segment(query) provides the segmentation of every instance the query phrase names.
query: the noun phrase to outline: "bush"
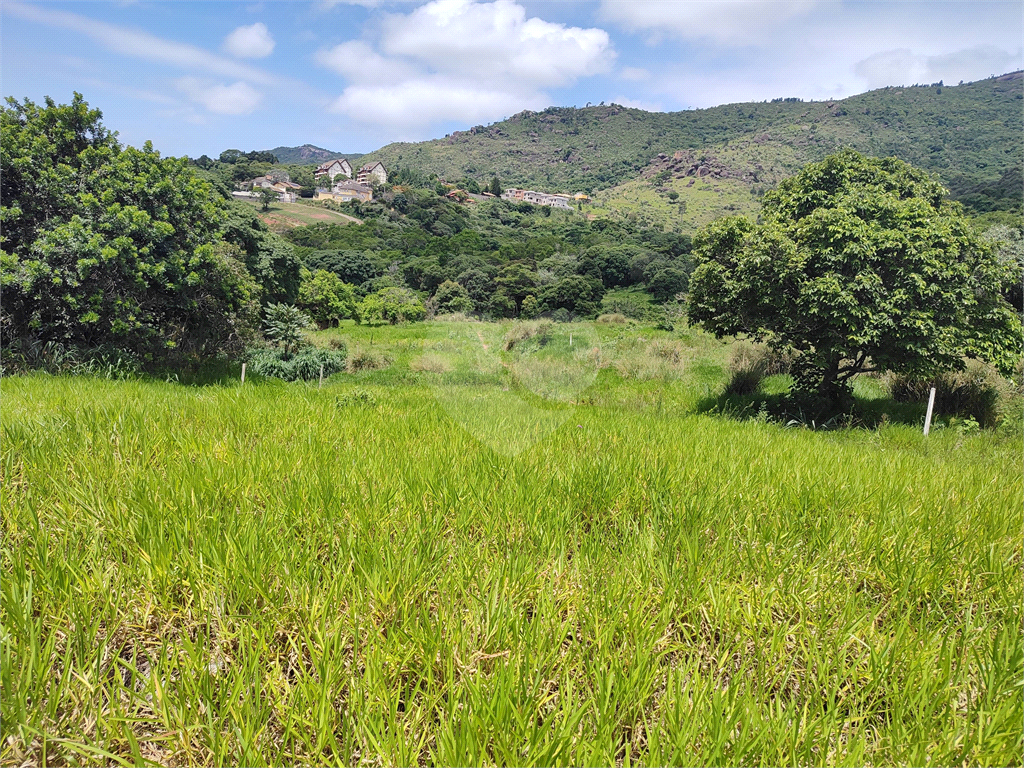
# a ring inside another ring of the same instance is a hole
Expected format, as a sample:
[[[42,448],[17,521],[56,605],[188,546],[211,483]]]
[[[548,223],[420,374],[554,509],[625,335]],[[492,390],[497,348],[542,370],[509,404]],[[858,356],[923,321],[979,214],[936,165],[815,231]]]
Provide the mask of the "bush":
[[[768,376],[790,372],[793,359],[792,355],[782,353],[760,344],[752,344],[748,342],[739,342],[734,347],[729,365],[730,380],[726,387],[725,393],[731,395],[749,395],[756,392],[763,380]]]
[[[277,349],[260,349],[249,351],[248,360],[251,371],[265,377],[281,379],[287,381],[303,380],[307,381],[318,380],[322,365],[325,377],[345,369],[347,356],[345,348],[329,350],[308,347],[294,354]]]
[[[1,346],[52,342],[83,353],[110,347],[145,364],[192,363],[244,349],[257,322],[259,287],[222,238],[226,207],[211,186],[196,175],[186,159],[161,158],[148,142],[140,149],[125,147],[100,122],[101,115],[76,94],[70,105],[57,105],[48,98],[44,105],[9,100],[0,110],[0,177],[2,184],[3,247],[0,251],[0,283],[4,295],[0,312]]]
[[[366,350],[362,350],[357,348],[349,358],[347,368],[350,373],[353,373],[365,370],[377,370],[386,368],[392,363],[391,359],[382,354]]]
[[[266,307],[264,328],[266,336],[283,346],[285,353],[293,353],[298,350],[302,337],[302,331],[312,325],[309,317],[295,306],[283,304],[271,304]]]
[[[620,313],[606,313],[600,315],[596,320],[596,322],[604,324],[624,324],[628,322],[626,316]]]
[[[1014,401],[1020,398],[1012,384],[1001,377],[994,367],[979,360],[967,360],[964,371],[944,372],[930,379],[915,378],[907,375],[890,373],[883,377],[883,382],[891,398],[898,402],[927,402],[931,387],[936,387],[935,415],[954,416],[974,419],[984,428],[994,427],[1014,405]]]
[[[422,321],[426,315],[426,309],[416,294],[407,288],[389,287],[367,296],[360,306],[360,316],[367,325],[395,324],[405,322],[411,322]]]

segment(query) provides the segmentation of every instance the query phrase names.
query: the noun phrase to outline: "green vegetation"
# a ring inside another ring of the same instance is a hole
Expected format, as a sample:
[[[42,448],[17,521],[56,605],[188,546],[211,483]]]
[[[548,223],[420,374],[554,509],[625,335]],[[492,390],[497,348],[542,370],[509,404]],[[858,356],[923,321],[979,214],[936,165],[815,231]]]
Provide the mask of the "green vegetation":
[[[744,401],[723,395],[732,348],[697,330],[664,331],[616,319],[577,324],[440,322],[374,328],[350,323],[312,335],[324,347],[346,341],[349,371],[318,385],[228,376],[196,386],[166,381],[22,376],[2,380],[0,600],[3,635],[0,759],[6,764],[688,764],[1021,764],[1022,508],[1020,420],[984,433],[944,416],[928,438],[921,437],[922,403],[892,403],[874,378],[855,379],[856,402],[880,427],[816,432],[768,422],[757,409],[786,376],[770,375],[750,401],[747,421],[707,414]]]
[[[842,101],[804,104],[790,99],[659,116],[615,106],[523,114],[492,126],[418,145],[390,145],[367,159],[385,158],[393,174],[371,203],[270,204],[264,217],[229,191],[259,175],[288,176],[309,196],[312,163],[329,153],[225,150],[215,161],[162,159],[149,147],[123,149],[78,95],[70,106],[10,102],[2,112],[3,373],[44,369],[0,381],[0,762],[4,764],[1021,764],[1023,493],[1019,284],[1004,280],[1024,264],[1020,205],[1021,78],[1015,75],[954,88],[885,89]],[[505,182],[549,189],[608,189],[572,212],[481,197]],[[843,385],[843,408],[807,410],[792,391]],[[936,172],[979,217],[976,231],[928,172]],[[926,391],[938,387],[936,421],[927,439],[921,434]],[[725,340],[685,324],[686,311]]]
[[[308,202],[286,203],[280,202],[275,199],[260,218],[271,230],[280,233],[286,232],[295,227],[306,226],[319,223],[331,223],[338,224],[361,223],[359,219],[321,205],[312,204]],[[240,205],[252,204],[244,201]]]
[[[209,186],[194,176],[184,160],[161,159],[148,142],[142,150],[121,147],[115,136],[101,125],[99,111],[91,110],[78,93],[70,105],[57,105],[49,98],[43,106],[11,99],[0,111],[0,166],[3,232],[2,271],[3,308],[0,317],[6,362],[35,345],[51,344],[76,349],[118,349],[143,360],[204,358],[224,350],[238,349],[249,336],[260,289],[241,262],[241,253],[222,238],[223,208]]]
[[[613,104],[582,109],[553,107],[540,112],[525,112],[489,126],[479,126],[428,142],[391,144],[367,155],[361,161],[382,160],[390,170],[408,168],[450,180],[471,177],[483,185],[496,175],[505,186],[525,186],[549,191],[592,192],[628,185],[604,198],[608,206],[630,201],[668,226],[685,226],[688,232],[714,218],[699,215],[692,221],[658,201],[655,212],[647,210],[648,202],[631,183],[652,178],[646,174],[660,153],[692,152],[697,168],[676,170],[671,179],[718,185],[724,194],[716,215],[733,210],[744,214],[748,200],[804,166],[846,146],[875,157],[894,156],[938,175],[941,182],[975,211],[1022,210],[1019,170],[1024,163],[1022,103],[1024,84],[1021,72],[953,87],[923,86],[880,89],[837,101],[811,102],[779,100],[768,103],[743,103],[675,113],[650,113]],[[673,183],[661,185],[685,198],[692,190]],[[700,204],[715,201],[698,197]]]
[[[850,379],[864,371],[892,371],[926,377],[943,370],[963,368],[963,357],[981,357],[1009,374],[1020,360],[1021,321],[1002,293],[1019,282],[1018,264],[1000,259],[992,248],[979,239],[957,205],[944,200],[945,190],[926,174],[896,159],[874,160],[847,149],[809,166],[765,196],[758,226],[740,217],[721,219],[700,232],[695,240],[695,268],[689,300],[689,318],[722,337],[744,333],[785,353],[797,352],[793,370],[799,387],[835,404],[847,394]]]

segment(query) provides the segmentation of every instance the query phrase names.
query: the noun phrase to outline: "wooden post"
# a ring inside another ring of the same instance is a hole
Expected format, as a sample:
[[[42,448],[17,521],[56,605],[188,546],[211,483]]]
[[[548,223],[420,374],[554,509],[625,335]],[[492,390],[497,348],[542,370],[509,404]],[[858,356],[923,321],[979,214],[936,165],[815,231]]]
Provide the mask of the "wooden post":
[[[936,394],[936,388],[932,387],[930,391],[923,433],[926,437],[930,431],[930,423],[932,418],[935,398]]]
[[[318,389],[322,389],[323,380],[324,372],[324,365],[321,365],[320,368],[319,384]]]
[[[246,363],[242,363],[241,374],[241,383],[244,384],[245,378],[246,367]]]

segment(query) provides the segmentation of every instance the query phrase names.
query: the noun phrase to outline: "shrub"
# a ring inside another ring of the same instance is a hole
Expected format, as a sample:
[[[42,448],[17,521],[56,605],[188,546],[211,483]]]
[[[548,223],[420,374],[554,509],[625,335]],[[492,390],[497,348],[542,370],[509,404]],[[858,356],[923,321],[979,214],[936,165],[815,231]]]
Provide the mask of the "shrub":
[[[667,267],[656,272],[651,278],[646,289],[659,301],[667,301],[679,293],[686,292],[689,280],[688,275],[682,270],[672,267]]]
[[[994,367],[979,360],[968,360],[963,371],[944,372],[930,379],[915,378],[907,375],[890,373],[882,378],[890,397],[898,402],[927,402],[931,387],[936,387],[935,414],[940,415],[973,418],[983,427],[994,427],[1020,397],[1011,383],[1002,378]]]
[[[295,306],[283,304],[269,304],[265,310],[265,333],[269,338],[283,346],[285,353],[290,353],[296,351],[302,338],[302,331],[311,325],[309,317]]]
[[[265,377],[289,381],[300,380],[311,381],[319,378],[321,366],[325,377],[345,369],[347,356],[345,349],[328,350],[309,347],[294,354],[278,349],[262,349],[252,350],[248,356],[248,363],[253,372]]]
[[[367,350],[362,350],[357,348],[349,358],[347,368],[350,373],[366,370],[375,370],[387,368],[391,364],[392,360],[385,355]]]
[[[595,322],[605,324],[625,324],[627,320],[626,316],[620,313],[607,313],[599,315]]]

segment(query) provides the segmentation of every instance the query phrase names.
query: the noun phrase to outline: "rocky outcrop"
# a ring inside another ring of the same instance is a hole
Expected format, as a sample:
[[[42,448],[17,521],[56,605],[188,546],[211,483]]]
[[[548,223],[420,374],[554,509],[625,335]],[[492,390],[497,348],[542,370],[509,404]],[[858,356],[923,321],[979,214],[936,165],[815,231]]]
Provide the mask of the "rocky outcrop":
[[[674,152],[671,156],[664,153],[658,154],[640,174],[648,180],[667,171],[671,178],[682,179],[690,177],[698,179],[719,179],[734,178],[749,183],[757,182],[759,168],[738,168],[729,166],[712,153],[705,151],[683,150]]]

